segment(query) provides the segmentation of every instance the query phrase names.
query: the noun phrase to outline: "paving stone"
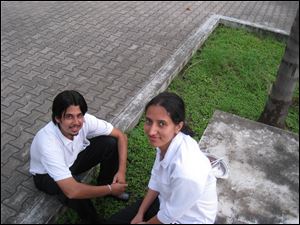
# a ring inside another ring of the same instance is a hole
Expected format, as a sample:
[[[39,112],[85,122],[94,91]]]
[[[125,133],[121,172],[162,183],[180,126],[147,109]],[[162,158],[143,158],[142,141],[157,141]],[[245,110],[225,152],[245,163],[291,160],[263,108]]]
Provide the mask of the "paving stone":
[[[9,144],[7,144],[3,147],[1,147],[1,164],[3,164],[3,165],[11,158],[13,154],[21,150],[17,148],[16,147]],[[10,170],[13,168],[7,168]],[[4,175],[4,173],[1,173],[1,175]],[[1,140],[2,142],[2,138],[1,136]],[[1,165],[1,169],[3,168]],[[3,137],[4,139],[4,136]]]
[[[31,124],[21,121],[17,121],[17,122],[16,126],[9,126],[11,127],[7,129],[6,132],[11,135],[17,137],[19,137],[25,129],[31,127]],[[5,122],[3,122],[2,124],[1,122],[1,127],[3,123],[4,127],[5,126]]]
[[[24,147],[26,143],[28,143],[32,142],[33,136],[32,134],[26,132],[26,131],[22,131],[24,132],[21,132],[20,136],[17,137],[14,141],[10,141],[10,144],[22,150]]]
[[[25,188],[21,186],[20,185],[17,189],[17,192],[8,199],[4,200],[3,203],[11,208],[12,208],[16,211],[20,211],[22,208],[23,202],[28,198],[32,197],[35,194],[31,191],[29,191]]]
[[[18,213],[18,212],[10,208],[4,204],[1,203],[1,220],[6,221],[11,217],[12,217]],[[1,193],[2,193],[2,189],[1,188]],[[2,198],[2,194],[1,195]]]
[[[13,157],[10,157],[8,160],[8,162],[4,164],[4,165],[1,169],[1,174],[7,177],[8,177],[7,183],[8,182],[10,181],[8,180],[14,180],[13,173],[14,175],[15,171],[11,169],[19,167],[22,163],[21,161]],[[13,192],[13,190],[7,190],[10,191],[12,194]]]

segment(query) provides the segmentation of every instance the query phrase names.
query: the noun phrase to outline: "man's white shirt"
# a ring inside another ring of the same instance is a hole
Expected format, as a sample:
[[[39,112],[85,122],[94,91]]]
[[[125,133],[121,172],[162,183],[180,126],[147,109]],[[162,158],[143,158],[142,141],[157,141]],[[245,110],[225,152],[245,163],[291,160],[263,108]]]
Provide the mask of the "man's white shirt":
[[[102,135],[110,135],[113,129],[113,125],[90,114],[86,113],[84,117],[83,126],[73,140],[66,138],[61,132],[58,126],[51,121],[37,133],[33,140],[30,151],[30,173],[34,174],[44,174],[48,173],[55,181],[61,180],[72,176],[69,168],[75,161],[79,153],[85,149],[90,143],[88,138],[91,138]]]
[[[151,176],[148,187],[153,190],[159,192],[160,209],[157,215],[158,219],[163,223],[167,224],[174,223],[190,224],[209,223],[214,223],[217,211],[217,206],[216,179],[212,172],[211,166],[208,159],[200,150],[197,142],[191,137],[180,132],[180,133],[175,136],[171,143],[163,160],[160,160],[160,150],[158,147],[155,161],[152,169]]]

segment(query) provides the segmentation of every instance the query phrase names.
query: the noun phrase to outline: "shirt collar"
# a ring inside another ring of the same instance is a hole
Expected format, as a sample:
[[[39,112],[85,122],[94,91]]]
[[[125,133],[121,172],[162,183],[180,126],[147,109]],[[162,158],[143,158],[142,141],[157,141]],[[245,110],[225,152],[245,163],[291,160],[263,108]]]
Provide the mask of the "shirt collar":
[[[56,126],[54,123],[55,128],[55,132],[56,132],[59,138],[65,146],[67,146],[73,142],[73,141],[65,137],[62,133],[57,124]]]
[[[160,162],[161,166],[163,166],[165,168],[171,163],[172,159],[179,149],[180,143],[181,143],[184,136],[185,135],[181,132],[179,132],[173,139],[170,144],[165,155],[163,160]],[[160,157],[160,155],[161,151],[158,147],[158,151]]]

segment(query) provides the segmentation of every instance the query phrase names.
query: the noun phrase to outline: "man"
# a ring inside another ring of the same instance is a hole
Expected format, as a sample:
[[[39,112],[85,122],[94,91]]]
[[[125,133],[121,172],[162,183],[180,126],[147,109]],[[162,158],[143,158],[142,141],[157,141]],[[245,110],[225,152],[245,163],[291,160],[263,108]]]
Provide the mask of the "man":
[[[77,212],[82,220],[92,223],[97,223],[101,222],[91,201],[90,198],[110,195],[120,198],[129,197],[125,190],[127,186],[125,177],[127,156],[127,139],[126,135],[106,121],[99,119],[87,113],[88,108],[85,100],[81,94],[73,90],[68,90],[62,92],[55,97],[52,108],[52,121],[50,122],[37,133],[33,140],[30,151],[30,172],[33,176],[34,182],[38,189],[52,195],[58,195],[60,201]],[[81,183],[77,176],[86,171],[100,163],[100,170],[98,178],[98,186]]]

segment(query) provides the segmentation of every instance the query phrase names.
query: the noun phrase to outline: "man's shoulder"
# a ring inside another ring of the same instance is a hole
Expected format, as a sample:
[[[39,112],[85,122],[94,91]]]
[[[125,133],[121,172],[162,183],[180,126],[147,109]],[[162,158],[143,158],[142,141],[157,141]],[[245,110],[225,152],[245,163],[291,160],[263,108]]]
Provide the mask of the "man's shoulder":
[[[111,124],[108,121],[101,119],[94,115],[87,113],[84,116],[85,121],[84,125],[91,124],[100,124],[98,123],[105,124]]]
[[[41,138],[46,137],[56,136],[56,126],[52,121],[48,123],[38,131],[35,137],[37,138]]]
[[[58,137],[58,136],[55,130],[56,129],[57,129],[55,124],[52,122],[50,122],[47,124],[38,131],[35,136],[32,142],[31,147],[31,151],[43,151],[48,148],[47,147],[47,146],[51,146],[52,151],[54,148],[52,147],[57,146],[58,142],[59,144]]]
[[[86,112],[84,116],[85,120],[93,121],[94,120],[98,120],[100,119],[95,116],[91,114],[87,113]]]
[[[113,125],[109,122],[102,119],[100,119],[93,115],[86,113],[84,117],[85,119],[85,121],[83,125],[83,129],[87,135],[88,137],[92,137],[100,135],[108,135],[112,132],[113,128]]]

